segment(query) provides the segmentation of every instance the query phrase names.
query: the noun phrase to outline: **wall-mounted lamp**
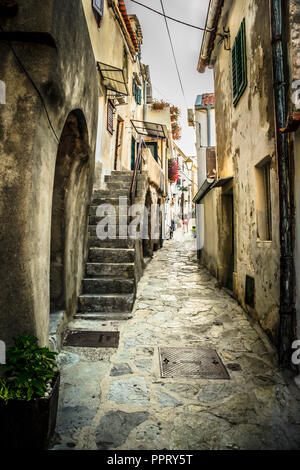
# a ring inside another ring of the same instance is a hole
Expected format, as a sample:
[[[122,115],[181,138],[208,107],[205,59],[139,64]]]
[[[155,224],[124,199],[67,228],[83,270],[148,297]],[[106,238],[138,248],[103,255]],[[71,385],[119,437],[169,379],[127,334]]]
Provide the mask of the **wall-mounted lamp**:
[[[188,171],[191,171],[193,166],[193,160],[190,158],[188,158],[185,162],[185,163],[187,167]]]

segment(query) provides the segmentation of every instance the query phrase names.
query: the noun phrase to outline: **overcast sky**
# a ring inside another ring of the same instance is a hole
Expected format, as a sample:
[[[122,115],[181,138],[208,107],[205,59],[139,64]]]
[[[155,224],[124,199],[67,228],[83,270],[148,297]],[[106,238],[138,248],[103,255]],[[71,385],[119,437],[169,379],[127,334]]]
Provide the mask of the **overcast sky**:
[[[178,78],[164,19],[163,17],[134,3],[130,0],[125,0],[128,14],[136,14],[141,24],[143,35],[142,62],[149,65],[150,69],[153,89],[153,98],[163,99],[179,107],[181,111],[182,139],[175,143],[188,155],[196,155],[194,128],[187,125],[187,108],[192,108],[198,94],[214,91],[212,70],[207,70],[204,74],[200,74],[196,71],[199,55],[203,32],[168,20],[168,22],[187,102],[186,106]],[[163,0],[166,15],[197,26],[204,27],[206,18],[209,0]],[[140,2],[162,12],[160,0],[137,0]]]

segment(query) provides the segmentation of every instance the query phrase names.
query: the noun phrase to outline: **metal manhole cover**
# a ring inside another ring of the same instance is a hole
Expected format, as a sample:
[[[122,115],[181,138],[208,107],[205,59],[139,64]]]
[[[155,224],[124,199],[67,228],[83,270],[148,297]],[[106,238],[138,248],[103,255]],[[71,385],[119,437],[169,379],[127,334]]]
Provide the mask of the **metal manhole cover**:
[[[64,344],[65,346],[82,347],[105,348],[117,348],[119,343],[119,332],[117,331],[110,332],[75,330],[70,331],[65,339]]]
[[[183,377],[192,377],[210,379],[231,379],[219,356],[216,351],[211,349],[187,348],[178,348],[166,347],[164,348],[159,348],[159,353],[161,376],[162,378]]]

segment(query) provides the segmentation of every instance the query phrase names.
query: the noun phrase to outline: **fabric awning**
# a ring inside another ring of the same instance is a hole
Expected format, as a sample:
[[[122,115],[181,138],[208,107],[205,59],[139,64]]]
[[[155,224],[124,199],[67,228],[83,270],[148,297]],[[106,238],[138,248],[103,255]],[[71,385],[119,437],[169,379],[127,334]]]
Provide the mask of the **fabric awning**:
[[[138,134],[143,136],[157,138],[166,139],[167,137],[164,126],[161,124],[150,122],[141,121],[135,120],[131,120],[131,122],[135,130]]]
[[[103,86],[107,89],[113,91],[117,94],[121,95],[128,96],[128,91],[123,70],[110,65],[98,62],[98,68],[101,75]]]

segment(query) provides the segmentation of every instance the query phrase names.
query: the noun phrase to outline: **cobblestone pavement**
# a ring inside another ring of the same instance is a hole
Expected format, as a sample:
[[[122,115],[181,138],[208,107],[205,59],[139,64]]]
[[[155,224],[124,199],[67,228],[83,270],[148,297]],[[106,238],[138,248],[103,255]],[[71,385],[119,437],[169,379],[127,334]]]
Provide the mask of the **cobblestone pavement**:
[[[300,404],[299,391],[290,379],[287,383],[276,365],[276,352],[260,328],[250,320],[232,297],[216,286],[217,282],[204,268],[199,268],[191,240],[185,243],[173,240],[166,242],[149,263],[140,282],[132,320],[121,322],[102,322],[74,320],[69,327],[105,331],[120,330],[119,349],[98,349],[65,347],[59,356],[62,378],[56,442],[53,449],[90,449],[149,450],[250,449],[300,449]],[[161,378],[157,348],[165,346],[216,349],[229,373],[231,380],[220,380],[188,378]]]

